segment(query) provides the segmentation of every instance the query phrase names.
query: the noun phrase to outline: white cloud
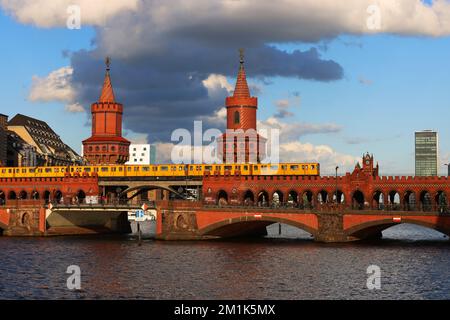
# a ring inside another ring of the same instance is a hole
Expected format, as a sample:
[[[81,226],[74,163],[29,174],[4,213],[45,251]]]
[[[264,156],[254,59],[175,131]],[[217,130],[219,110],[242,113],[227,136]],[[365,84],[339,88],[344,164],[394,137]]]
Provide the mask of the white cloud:
[[[71,67],[63,67],[51,72],[51,73],[45,77],[32,76],[32,87],[31,88],[28,99],[34,102],[39,102],[60,101],[65,102],[72,101],[75,96],[75,91],[71,85],[71,81],[73,70]]]
[[[69,6],[78,5],[81,11],[81,24],[99,26],[104,26],[109,19],[121,13],[126,10],[136,10],[138,6],[138,0],[54,0],[0,0],[1,6],[8,12],[14,15],[16,19],[22,23],[36,25],[40,27],[58,27],[65,26],[70,14],[67,11]]]
[[[202,82],[203,84],[208,90],[209,95],[215,95],[217,91],[221,91],[224,89],[226,90],[228,94],[231,94],[234,89],[232,85],[228,81],[226,77],[226,76],[219,74],[210,74],[207,79],[203,80]]]
[[[294,141],[286,143],[280,145],[280,162],[319,162],[321,166],[321,174],[334,174],[336,165],[340,167],[340,173],[351,172],[353,169],[357,161],[360,161],[360,158],[345,154],[340,153],[334,150],[330,146],[324,145],[314,145],[310,143],[302,143],[298,141]]]
[[[291,123],[286,123],[275,117],[271,117],[263,121],[258,121],[258,130],[265,130],[276,129],[280,130],[280,142],[290,142],[298,140],[299,137],[309,134],[332,133],[336,133],[341,131],[342,127],[338,125],[332,123],[326,124],[315,124],[295,122]]]
[[[77,103],[72,103],[74,104],[68,104],[65,106],[65,110],[70,113],[80,113],[85,112],[85,110],[83,106],[81,104]]]
[[[242,0],[238,1],[210,0],[174,0],[168,1],[106,0],[0,0],[0,5],[20,22],[45,27],[64,27],[68,16],[67,9],[68,5],[78,4],[81,8],[81,24],[105,27],[98,38],[99,46],[113,56],[126,57],[138,55],[148,51],[164,53],[171,34],[212,43],[227,41],[233,35],[235,41],[250,46],[254,44],[299,41],[313,42],[336,37],[342,34],[361,34],[388,33],[404,35],[445,36],[450,34],[450,3],[445,0],[436,0],[430,5],[425,4],[420,0],[348,0],[344,1],[328,0]],[[368,8],[374,4],[378,5],[380,28],[371,28],[367,21],[373,21],[374,15]],[[133,19],[128,23],[119,17],[125,12],[133,12]]]

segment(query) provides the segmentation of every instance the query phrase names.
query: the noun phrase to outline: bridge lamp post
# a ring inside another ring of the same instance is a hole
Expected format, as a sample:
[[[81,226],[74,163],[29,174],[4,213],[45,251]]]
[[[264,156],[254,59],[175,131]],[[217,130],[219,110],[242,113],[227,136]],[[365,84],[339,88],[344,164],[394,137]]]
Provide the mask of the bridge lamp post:
[[[336,176],[335,174],[336,184],[336,189],[335,194],[336,200],[336,204],[340,204],[338,202],[338,172],[339,166],[336,166],[335,171],[336,169]]]

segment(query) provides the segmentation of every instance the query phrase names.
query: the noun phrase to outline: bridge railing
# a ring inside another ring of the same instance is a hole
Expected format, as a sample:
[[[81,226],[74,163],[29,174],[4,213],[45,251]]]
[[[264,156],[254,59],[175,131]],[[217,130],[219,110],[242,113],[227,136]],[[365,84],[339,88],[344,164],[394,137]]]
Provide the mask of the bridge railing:
[[[156,208],[156,205],[154,201],[142,201],[138,203],[131,202],[121,199],[109,200],[105,200],[107,199],[96,202],[92,202],[88,203],[84,201],[75,201],[77,202],[69,201],[52,201],[47,203],[46,206],[49,207],[51,203],[51,208],[81,208],[79,209],[86,208],[141,208],[145,203],[148,208]]]
[[[370,206],[369,205],[357,204],[349,205],[345,204],[327,203],[314,205],[310,204],[282,203],[271,204],[235,204],[237,205],[229,204],[204,204],[203,207],[208,208],[216,208],[231,209],[235,208],[246,209],[271,210],[275,209],[280,210],[295,210],[300,211],[331,212],[358,211],[388,212],[400,211],[433,213],[446,214],[450,214],[450,206],[446,205],[419,205],[415,206],[411,205],[406,205],[394,204]]]

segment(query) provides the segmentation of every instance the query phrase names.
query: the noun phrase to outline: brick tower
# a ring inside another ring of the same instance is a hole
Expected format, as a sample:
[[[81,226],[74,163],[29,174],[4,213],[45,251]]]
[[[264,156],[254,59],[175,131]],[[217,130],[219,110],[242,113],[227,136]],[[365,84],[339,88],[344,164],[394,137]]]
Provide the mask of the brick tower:
[[[257,106],[258,102],[256,97],[252,97],[247,83],[244,65],[244,54],[243,49],[240,49],[240,65],[235,88],[233,95],[226,98],[227,120],[227,132],[218,139],[218,149],[219,157],[225,163],[259,163],[265,156],[265,149],[266,139],[256,133],[257,127]]]
[[[92,121],[92,136],[83,141],[83,151],[84,157],[90,164],[99,165],[125,164],[129,157],[129,148],[130,142],[122,137],[122,123],[123,105],[115,101],[115,99],[110,77],[110,59],[106,57],[106,72],[102,91],[99,100],[91,105]]]

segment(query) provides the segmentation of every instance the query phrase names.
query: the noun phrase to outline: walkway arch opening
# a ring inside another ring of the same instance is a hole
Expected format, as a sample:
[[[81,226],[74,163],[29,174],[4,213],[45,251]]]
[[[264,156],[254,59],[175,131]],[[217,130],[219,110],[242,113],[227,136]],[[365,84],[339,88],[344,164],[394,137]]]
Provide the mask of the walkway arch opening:
[[[358,190],[353,193],[352,202],[352,207],[355,209],[359,210],[363,210],[364,209],[365,199],[364,194],[359,190]]]
[[[287,198],[287,204],[292,207],[297,206],[298,204],[298,193],[296,191],[292,190],[288,193]]]
[[[383,210],[384,208],[384,194],[380,191],[378,190],[374,192],[372,199],[372,207],[379,210]]]
[[[63,199],[63,195],[61,191],[59,190],[57,190],[54,195],[54,199],[55,199],[57,203],[61,203]]]
[[[76,195],[76,199],[77,203],[81,204],[84,203],[85,203],[86,195],[84,191],[83,190],[79,190]]]
[[[305,208],[312,209],[314,206],[314,200],[313,202],[314,197],[312,191],[308,190],[307,190],[302,193],[302,199],[303,207]]]
[[[244,205],[249,206],[255,205],[254,204],[255,201],[253,192],[251,190],[247,190],[244,195],[243,200]]]
[[[278,190],[274,192],[272,196],[272,204],[275,206],[281,206],[283,203],[283,193],[280,191]]]
[[[435,197],[435,203],[437,204],[440,213],[444,213],[448,212],[448,200],[446,195],[445,192],[441,191],[438,191]]]
[[[399,210],[400,208],[401,202],[400,193],[395,190],[393,190],[389,192],[388,197],[388,203],[391,209],[395,210]]]
[[[17,195],[16,195],[15,191],[10,191],[8,195],[8,199],[11,200],[15,200],[17,199]]]
[[[4,205],[6,202],[6,196],[4,192],[0,190],[0,205]]]
[[[344,193],[340,190],[339,191],[338,189],[336,194],[336,191],[333,192],[333,203],[344,204],[345,202],[345,197]],[[336,195],[337,194],[337,198]]]
[[[321,190],[317,195],[317,200],[319,204],[324,204],[328,202],[328,195],[327,191],[323,190]]]
[[[19,199],[24,200],[26,200],[28,197],[28,195],[26,191],[24,190],[22,190],[19,194]]]
[[[228,203],[228,197],[227,193],[223,190],[218,191],[217,200],[218,205],[227,205]]]
[[[405,210],[408,211],[414,211],[416,207],[416,197],[415,193],[411,191],[407,191],[404,196],[404,202]]]
[[[51,195],[50,191],[46,190],[45,192],[44,190],[43,197],[43,198],[46,204],[50,202],[50,195]]]
[[[258,193],[258,206],[268,206],[269,204],[269,196],[268,192],[267,192],[263,190]]]
[[[432,211],[432,198],[429,192],[427,191],[422,191],[420,194],[420,202],[422,210],[427,212],[428,211]]]

